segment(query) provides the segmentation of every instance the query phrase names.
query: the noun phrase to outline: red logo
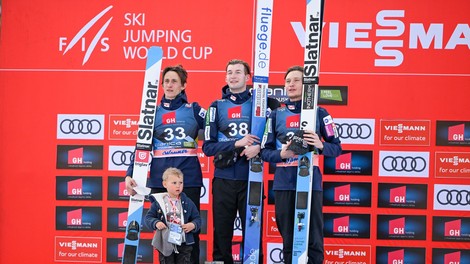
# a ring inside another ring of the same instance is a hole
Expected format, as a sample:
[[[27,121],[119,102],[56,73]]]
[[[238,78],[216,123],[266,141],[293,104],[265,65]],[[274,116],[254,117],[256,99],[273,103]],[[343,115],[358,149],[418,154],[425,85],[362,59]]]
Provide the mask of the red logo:
[[[269,237],[281,237],[278,229],[276,221],[275,212],[273,211],[267,211],[266,218],[267,216],[266,222],[267,220],[267,230],[266,235]]]
[[[83,164],[83,148],[79,148],[77,149],[73,149],[68,151],[68,164]]]
[[[82,189],[82,178],[79,179],[67,182],[67,194],[70,195],[81,195],[83,194]]]
[[[463,124],[459,124],[461,125],[450,126],[448,129],[448,140],[451,141],[464,141],[464,135],[465,125]]]
[[[237,106],[235,107],[229,108],[228,111],[228,118],[231,119],[241,118],[241,112],[242,108],[241,106]]]
[[[340,155],[336,159],[336,165],[335,169],[338,170],[351,170],[352,168],[352,153],[348,153]]]
[[[401,235],[405,234],[405,218],[403,217],[400,218],[392,220],[389,221],[389,234],[392,235]]]
[[[404,249],[399,250],[393,251],[392,251],[388,253],[388,264],[404,264]]]
[[[450,221],[445,223],[445,236],[456,237],[460,237],[461,231],[461,219],[456,220]]]
[[[149,151],[137,150],[136,149],[135,156],[135,162],[139,162],[146,163],[149,161]]]
[[[401,186],[403,187],[399,187],[390,189],[390,203],[405,203],[406,201],[406,186]]]
[[[125,182],[126,181],[123,181],[119,183],[119,196],[129,196],[129,194],[126,187]]]
[[[349,231],[349,216],[345,216],[343,217],[342,217],[334,219],[333,224],[333,232],[336,233],[348,233]]]
[[[289,128],[299,128],[300,126],[300,115],[295,115],[291,116],[288,116],[286,119],[286,127]]]
[[[127,214],[127,212],[123,212],[118,214],[118,227],[124,227],[124,229],[127,225],[128,212]]]
[[[78,226],[80,226],[82,223],[82,209],[79,209],[75,210],[67,212],[67,225]]]
[[[459,264],[460,262],[461,256],[461,252],[459,251],[451,253],[449,253],[444,255],[444,264]]]
[[[175,124],[176,122],[176,112],[174,111],[172,112],[170,112],[162,115],[162,123],[165,124]]]
[[[348,185],[339,186],[334,189],[334,201],[337,202],[350,201],[350,184],[346,184]]]

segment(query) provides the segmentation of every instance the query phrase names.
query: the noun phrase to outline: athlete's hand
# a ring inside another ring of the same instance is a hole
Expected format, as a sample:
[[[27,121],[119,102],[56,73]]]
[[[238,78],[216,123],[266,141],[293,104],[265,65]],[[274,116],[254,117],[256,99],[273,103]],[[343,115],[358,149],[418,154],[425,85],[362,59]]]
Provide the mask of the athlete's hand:
[[[290,146],[290,145],[292,141],[288,141],[287,144],[283,144],[282,147],[280,154],[281,158],[284,159],[293,158],[295,155],[295,153],[291,150],[286,149]]]
[[[304,130],[304,140],[310,145],[314,146],[319,149],[323,149],[323,143],[319,137],[314,131],[310,130]]]
[[[125,181],[126,188],[130,195],[132,196],[136,194],[136,192],[133,188],[137,186],[137,184],[135,180],[131,177],[130,176],[126,176]]]
[[[235,147],[243,147],[250,146],[256,143],[258,144],[260,143],[260,139],[255,135],[247,134],[241,139],[236,141],[235,143]]]
[[[249,160],[254,157],[257,156],[260,151],[260,146],[259,144],[257,145],[246,146],[244,150],[240,153],[240,156],[246,156],[247,160]]]

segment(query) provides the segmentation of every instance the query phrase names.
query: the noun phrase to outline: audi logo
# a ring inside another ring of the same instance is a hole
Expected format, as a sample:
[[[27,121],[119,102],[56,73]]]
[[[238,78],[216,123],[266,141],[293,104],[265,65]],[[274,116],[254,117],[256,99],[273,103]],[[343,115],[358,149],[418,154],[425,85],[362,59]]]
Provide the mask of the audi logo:
[[[111,159],[113,163],[114,164],[118,166],[124,165],[129,166],[131,163],[132,162],[134,153],[131,151],[115,151],[112,155]]]
[[[470,192],[466,190],[459,190],[451,189],[453,190],[442,189],[444,190],[440,190],[437,194],[437,200],[440,204],[445,205],[470,205]]]
[[[90,134],[94,135],[99,133],[101,130],[102,126],[100,122],[96,119],[90,119],[92,120],[85,119],[79,120],[81,119],[64,119],[60,124],[60,129],[62,133],[67,134]]]
[[[282,249],[278,248],[275,248],[271,250],[269,254],[269,257],[272,263],[284,263],[283,253]]]
[[[200,198],[204,197],[206,195],[206,191],[207,191],[205,186],[203,184],[201,191]]]
[[[402,172],[400,171],[411,172],[421,172],[425,170],[427,165],[426,161],[424,158],[420,157],[414,157],[408,156],[404,157],[400,156],[392,157],[394,156],[386,156],[382,161],[382,167],[387,171],[395,171]]]
[[[349,124],[345,123],[343,124],[336,124],[338,133],[340,138],[347,139],[345,138],[358,139],[366,139],[370,137],[372,133],[372,128],[367,124],[361,124],[353,123]]]
[[[240,217],[238,216],[237,216],[234,221],[234,231],[238,230],[241,231],[242,231],[242,221]]]

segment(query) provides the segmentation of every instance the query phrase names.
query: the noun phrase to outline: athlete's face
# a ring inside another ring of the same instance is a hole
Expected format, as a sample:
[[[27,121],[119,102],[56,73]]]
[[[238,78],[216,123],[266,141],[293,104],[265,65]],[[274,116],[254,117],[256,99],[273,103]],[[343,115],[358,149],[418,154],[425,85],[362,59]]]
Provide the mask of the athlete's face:
[[[302,92],[302,77],[303,73],[299,71],[292,71],[290,72],[289,72],[285,79],[285,85],[286,93],[290,100],[291,101],[297,101],[301,100]]]
[[[232,65],[228,65],[226,73],[226,81],[232,93],[240,93],[246,90],[246,84],[249,79],[250,75],[245,73],[245,69],[243,65],[244,64],[236,64]]]
[[[181,80],[178,74],[174,71],[169,71],[165,74],[163,82],[163,87],[165,95],[165,98],[168,99],[172,100],[173,99],[185,89],[186,85],[182,85]]]
[[[178,176],[179,175],[174,174],[170,174],[166,181],[163,181],[163,185],[167,190],[168,193],[171,198],[178,198],[181,193],[183,189],[183,179]]]

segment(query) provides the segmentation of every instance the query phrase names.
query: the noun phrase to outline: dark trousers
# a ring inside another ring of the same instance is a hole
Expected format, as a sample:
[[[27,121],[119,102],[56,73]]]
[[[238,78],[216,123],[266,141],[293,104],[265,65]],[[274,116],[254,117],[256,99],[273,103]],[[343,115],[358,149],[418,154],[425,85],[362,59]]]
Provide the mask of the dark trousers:
[[[247,181],[225,180],[227,179],[214,178],[212,182],[212,199],[214,232],[213,247],[213,261],[224,261],[225,264],[233,264],[232,251],[232,243],[234,222],[238,211],[242,220],[241,222],[243,231],[245,229],[246,201]]]
[[[288,264],[292,264],[293,231],[295,224],[294,213],[295,215],[295,191],[275,191],[275,212],[277,225],[283,239],[283,255],[284,263]],[[322,264],[324,259],[323,226],[323,218],[322,207],[323,191],[312,191],[311,207],[310,214],[309,240],[308,249],[308,263]]]
[[[196,206],[197,209],[200,213],[200,201],[201,187],[184,187],[183,191],[193,202]],[[191,258],[191,263],[194,264],[200,263],[199,256],[200,258],[200,240],[199,235],[200,231],[196,233],[193,233],[195,243],[192,245]],[[167,192],[167,190],[163,188],[152,188],[150,193],[158,193]]]
[[[161,264],[190,264],[191,262],[191,258],[192,246],[183,244],[181,246],[177,246],[178,253],[174,252],[170,255],[171,256],[166,257],[161,253],[159,251],[159,259]]]

